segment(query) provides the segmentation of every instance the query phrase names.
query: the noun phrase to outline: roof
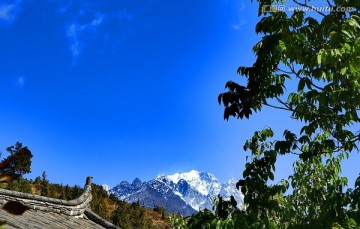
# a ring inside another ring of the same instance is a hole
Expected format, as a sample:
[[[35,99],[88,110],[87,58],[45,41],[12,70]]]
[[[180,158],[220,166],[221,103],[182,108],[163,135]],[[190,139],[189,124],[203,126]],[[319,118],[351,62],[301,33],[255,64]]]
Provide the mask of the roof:
[[[30,209],[26,211],[21,215],[13,215],[2,209],[0,209],[0,220],[3,220],[7,222],[7,228],[11,229],[16,228],[22,228],[31,229],[36,228],[40,229],[44,228],[49,229],[67,229],[71,228],[76,229],[121,229],[113,225],[91,211],[89,204],[92,198],[91,191],[91,185],[92,177],[88,177],[85,186],[84,191],[80,197],[76,199],[68,201],[31,194],[1,189],[0,190],[0,205],[2,206],[13,201],[23,204]]]

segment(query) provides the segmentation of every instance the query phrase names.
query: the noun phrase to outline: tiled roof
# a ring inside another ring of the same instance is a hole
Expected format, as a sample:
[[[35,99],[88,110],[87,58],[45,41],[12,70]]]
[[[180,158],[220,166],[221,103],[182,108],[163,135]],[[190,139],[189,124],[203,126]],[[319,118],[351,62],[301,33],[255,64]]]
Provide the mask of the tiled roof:
[[[91,177],[88,177],[86,183],[83,194],[77,199],[68,201],[45,197],[37,195],[18,192],[0,189],[0,205],[3,205],[10,201],[16,201],[30,208],[31,209],[26,211],[21,215],[14,215],[9,213],[2,209],[0,209],[0,220],[3,220],[7,222],[7,228],[11,229],[15,228],[34,229],[81,229],[120,229],[100,217],[91,211],[89,205],[92,198],[91,191]]]

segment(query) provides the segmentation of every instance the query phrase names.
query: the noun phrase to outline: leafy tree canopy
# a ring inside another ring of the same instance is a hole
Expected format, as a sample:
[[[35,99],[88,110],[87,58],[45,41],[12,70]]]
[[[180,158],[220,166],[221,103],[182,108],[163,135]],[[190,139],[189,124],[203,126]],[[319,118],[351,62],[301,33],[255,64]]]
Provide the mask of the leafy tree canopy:
[[[341,176],[341,161],[347,158],[350,153],[358,150],[360,135],[359,125],[360,93],[360,1],[352,0],[300,1],[296,0],[288,1],[286,5],[301,6],[303,10],[291,12],[281,11],[269,5],[285,4],[285,1],[269,0],[257,0],[259,7],[258,15],[260,19],[255,28],[256,33],[262,35],[261,40],[252,48],[257,58],[252,66],[242,66],[238,68],[238,74],[246,80],[245,84],[230,81],[225,84],[226,91],[218,96],[219,103],[224,105],[224,120],[233,117],[240,119],[250,118],[253,113],[260,112],[265,107],[286,111],[293,120],[303,126],[297,133],[284,129],[283,138],[275,139],[271,128],[258,131],[244,144],[244,150],[249,152],[242,179],[237,183],[237,187],[244,193],[245,211],[228,208],[214,214],[208,211],[201,212],[189,220],[188,228],[360,228],[360,177],[356,180],[355,189],[345,189],[347,185],[347,178]],[[274,174],[278,157],[292,154],[298,158],[293,165],[294,172],[288,179],[276,180]],[[325,4],[333,10],[328,12],[318,10],[314,4]],[[224,210],[228,217],[224,219]],[[225,206],[232,206],[231,201]]]
[[[16,144],[7,148],[6,151],[8,151],[10,155],[6,158],[2,160],[1,165],[2,165],[0,169],[2,174],[3,173],[12,174],[18,173],[16,174],[23,174],[30,173],[31,171],[31,159],[33,156],[31,152],[27,147],[23,147],[22,143],[18,142],[16,142]]]
[[[0,163],[0,183],[7,183],[7,188],[16,189],[27,192],[32,190],[27,182],[22,182],[23,179],[17,180],[22,174],[31,172],[30,171],[32,154],[27,147],[22,147],[22,143],[16,142],[15,146],[11,146],[6,149],[10,154],[7,158],[3,159]],[[7,201],[2,207],[2,209],[14,215],[21,215],[30,208],[22,203],[15,201]],[[0,220],[0,228],[5,228],[7,223],[4,221]]]

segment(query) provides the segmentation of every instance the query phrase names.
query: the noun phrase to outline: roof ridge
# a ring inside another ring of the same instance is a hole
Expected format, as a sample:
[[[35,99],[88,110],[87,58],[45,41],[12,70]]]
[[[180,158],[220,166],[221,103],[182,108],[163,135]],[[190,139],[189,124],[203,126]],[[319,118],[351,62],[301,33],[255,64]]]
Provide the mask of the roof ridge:
[[[89,219],[95,222],[108,229],[122,229],[118,227],[109,222],[98,215],[90,210],[91,209],[86,209],[84,213]]]
[[[85,186],[83,192],[81,196],[73,200],[62,200],[54,198],[46,197],[34,194],[24,193],[10,190],[0,189],[0,204],[4,204],[9,201],[15,201],[19,202],[32,209],[50,212],[60,213],[65,214],[71,216],[77,216],[82,217],[85,211],[89,206],[89,204],[92,199],[91,189],[92,177],[87,177]]]
[[[111,229],[121,229],[92,212],[90,208],[90,201],[92,200],[91,187],[92,181],[92,177],[87,177],[85,185],[84,190],[80,197],[70,201],[46,197],[38,195],[19,192],[2,189],[0,189],[0,205],[3,205],[11,201],[15,201],[21,203],[26,206],[30,208],[29,214],[38,214],[35,212],[40,211],[47,213],[57,213],[61,215],[65,215],[74,217],[75,219],[69,221],[70,223],[66,225],[68,225],[76,219],[77,220],[86,219],[98,225],[102,228]],[[7,220],[12,227],[19,228],[24,225],[28,228],[40,228],[38,227],[31,227],[27,221],[24,224],[23,219],[19,218],[13,221],[13,215],[11,215],[11,219],[7,218]],[[49,224],[49,228],[58,228],[59,224],[56,225],[52,227]],[[33,218],[29,221],[34,225],[34,220]],[[40,221],[39,225],[40,224],[48,221]],[[41,219],[45,216],[42,213]],[[18,221],[20,226],[16,226]],[[80,220],[75,223],[81,222]],[[32,210],[37,210],[38,211],[32,211]]]

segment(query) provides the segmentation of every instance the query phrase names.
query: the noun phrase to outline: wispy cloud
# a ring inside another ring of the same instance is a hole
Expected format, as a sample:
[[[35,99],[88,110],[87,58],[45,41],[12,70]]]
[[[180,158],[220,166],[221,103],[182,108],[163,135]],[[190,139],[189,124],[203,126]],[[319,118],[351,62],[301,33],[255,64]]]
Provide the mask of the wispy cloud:
[[[69,51],[75,62],[78,59],[94,41],[103,45],[108,45],[107,42],[113,45],[112,43],[116,43],[123,39],[124,34],[120,30],[124,29],[128,32],[130,25],[133,25],[137,18],[131,9],[124,4],[123,6],[118,6],[118,8],[109,8],[103,1],[93,0],[82,1],[74,0],[47,0],[57,4],[57,10],[56,12],[64,17],[66,21],[64,27],[64,33],[69,45]]]
[[[230,26],[235,30],[239,30],[243,27],[242,26],[246,24],[246,20],[242,19],[238,19],[241,21],[239,23],[233,24]]]
[[[231,28],[235,30],[240,30],[247,22],[244,18],[244,12],[246,9],[246,3],[244,0],[240,1],[235,1],[229,0],[226,2],[232,9],[236,9],[235,14],[237,19],[233,21],[235,21],[235,23],[230,24]]]
[[[97,38],[98,34],[98,27],[101,26],[105,18],[106,17],[102,14],[97,12],[95,15],[91,15],[85,22],[77,22],[73,21],[68,24],[66,28],[66,36],[69,42],[71,53],[74,58],[76,58],[81,54],[82,50],[85,45],[87,40],[93,38],[91,39]]]
[[[78,26],[75,24],[70,24],[67,30],[67,37],[69,41],[70,45],[70,49],[73,56],[74,57],[75,57],[79,56],[81,47],[80,46],[79,41],[79,37]]]
[[[20,8],[21,0],[15,0],[17,1],[12,1],[8,2],[0,3],[0,22],[4,23],[9,24],[13,23],[20,11]]]

